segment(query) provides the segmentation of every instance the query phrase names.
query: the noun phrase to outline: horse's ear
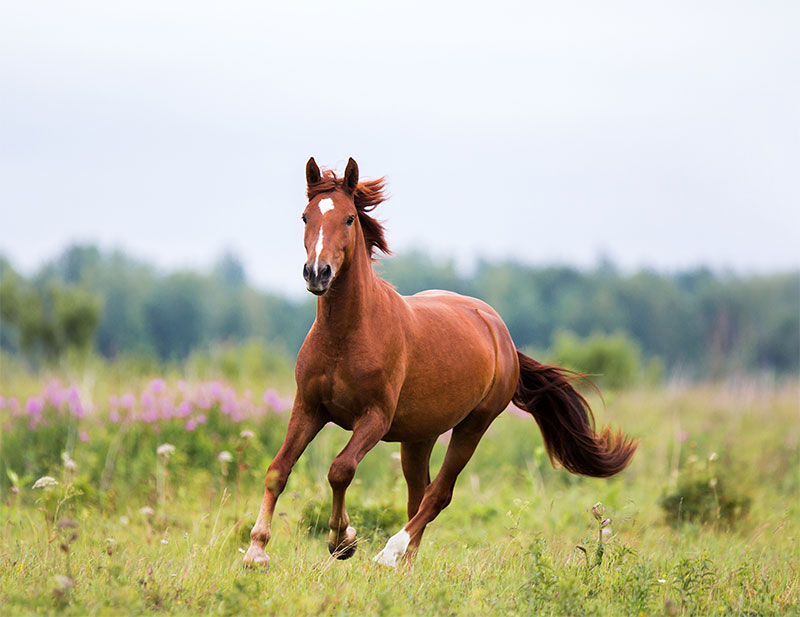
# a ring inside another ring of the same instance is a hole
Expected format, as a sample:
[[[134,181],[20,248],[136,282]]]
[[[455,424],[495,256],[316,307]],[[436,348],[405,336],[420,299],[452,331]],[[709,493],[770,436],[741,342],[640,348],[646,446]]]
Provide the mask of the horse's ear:
[[[307,163],[306,168],[306,174],[307,184],[311,185],[315,184],[320,181],[321,177],[320,170],[313,157],[310,157]]]
[[[349,158],[345,171],[343,188],[348,194],[352,194],[355,190],[358,183],[359,172],[357,163],[353,158]]]

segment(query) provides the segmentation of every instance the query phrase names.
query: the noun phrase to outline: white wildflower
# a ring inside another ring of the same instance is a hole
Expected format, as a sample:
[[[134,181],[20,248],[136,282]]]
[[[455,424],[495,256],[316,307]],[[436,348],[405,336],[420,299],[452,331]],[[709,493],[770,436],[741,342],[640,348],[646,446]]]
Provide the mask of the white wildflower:
[[[58,597],[64,596],[70,592],[74,585],[73,581],[69,576],[59,575],[55,577],[55,587],[52,592]]]
[[[169,443],[165,443],[158,446],[157,451],[158,456],[163,456],[168,459],[175,451],[175,446]]]
[[[244,430],[240,432],[240,437],[244,439],[254,438],[255,437],[255,433],[253,431],[249,430]]]
[[[401,454],[398,452],[393,452],[392,454],[391,452],[391,457],[393,460],[400,461],[401,459]]]
[[[152,516],[156,513],[155,512],[152,507],[147,506],[143,506],[139,511],[141,515],[146,516]]]
[[[77,469],[77,465],[68,452],[63,452],[61,456],[65,469],[72,471],[74,471]]]
[[[708,458],[709,462],[713,462],[718,459],[718,455],[716,452],[712,452]]]
[[[33,485],[32,489],[44,488],[52,486],[56,486],[60,483],[52,477],[48,476],[45,476],[38,479]]]
[[[233,461],[233,455],[228,451],[221,451],[218,455],[218,460],[222,463],[229,463]]]

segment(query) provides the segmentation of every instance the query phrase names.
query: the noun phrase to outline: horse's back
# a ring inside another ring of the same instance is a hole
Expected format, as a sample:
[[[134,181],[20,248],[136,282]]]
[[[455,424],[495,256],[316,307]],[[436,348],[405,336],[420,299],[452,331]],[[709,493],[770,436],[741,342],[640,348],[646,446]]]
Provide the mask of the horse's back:
[[[501,319],[492,307],[483,301],[476,298],[444,290],[433,289],[422,291],[411,296],[405,296],[404,298],[414,311],[426,308],[435,311],[440,311],[444,314],[453,311],[465,311],[471,314],[477,309]]]

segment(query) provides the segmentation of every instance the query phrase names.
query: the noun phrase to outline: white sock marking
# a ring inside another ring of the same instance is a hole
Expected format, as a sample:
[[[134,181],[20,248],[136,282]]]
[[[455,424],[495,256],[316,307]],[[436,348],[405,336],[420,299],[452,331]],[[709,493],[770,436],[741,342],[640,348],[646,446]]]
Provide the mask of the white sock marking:
[[[403,529],[387,541],[386,547],[375,556],[373,561],[391,567],[396,567],[400,558],[406,553],[410,540],[410,535]]]
[[[324,215],[335,207],[332,198],[326,198],[319,201],[318,205],[322,215]]]

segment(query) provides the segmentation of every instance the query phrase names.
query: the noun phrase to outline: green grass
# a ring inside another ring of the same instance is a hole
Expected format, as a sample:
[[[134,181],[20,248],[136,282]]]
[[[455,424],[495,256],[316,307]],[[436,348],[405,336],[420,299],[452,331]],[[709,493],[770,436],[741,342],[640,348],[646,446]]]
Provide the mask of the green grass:
[[[505,414],[497,420],[459,480],[453,502],[427,530],[414,566],[388,570],[371,561],[405,510],[405,489],[394,444],[380,444],[361,464],[348,496],[348,508],[359,532],[359,549],[351,560],[340,562],[328,556],[324,526],[331,496],[325,478],[329,464],[348,434],[328,426],[301,459],[277,508],[268,552],[273,562],[268,572],[242,569],[241,556],[260,501],[264,466],[274,452],[266,452],[264,431],[282,432],[286,421],[258,427],[259,441],[242,452],[250,468],[241,471],[238,491],[234,473],[223,479],[218,466],[198,467],[179,451],[166,465],[157,463],[133,485],[120,476],[104,492],[92,485],[90,470],[97,455],[89,444],[74,446],[75,475],[55,465],[44,469],[62,483],[49,489],[31,489],[32,477],[26,475],[18,495],[6,490],[1,508],[3,531],[0,543],[0,614],[422,615],[800,615],[800,453],[800,414],[797,383],[770,388],[742,382],[715,386],[608,393],[605,408],[596,403],[598,422],[618,424],[642,442],[629,470],[610,480],[581,478],[550,468],[534,421]],[[590,510],[599,501],[612,521],[598,559],[598,524]],[[662,508],[662,502],[689,486],[700,495],[687,491],[677,509]],[[748,504],[727,518],[719,506],[729,497]],[[61,504],[58,516],[53,512],[70,484],[84,491]],[[72,519],[78,527],[52,527],[53,520]],[[445,445],[439,444],[434,454],[434,470],[441,463]],[[1,443],[16,443],[8,432]],[[313,518],[322,518],[322,534],[317,527]]]

